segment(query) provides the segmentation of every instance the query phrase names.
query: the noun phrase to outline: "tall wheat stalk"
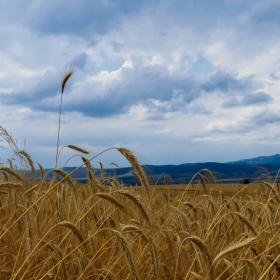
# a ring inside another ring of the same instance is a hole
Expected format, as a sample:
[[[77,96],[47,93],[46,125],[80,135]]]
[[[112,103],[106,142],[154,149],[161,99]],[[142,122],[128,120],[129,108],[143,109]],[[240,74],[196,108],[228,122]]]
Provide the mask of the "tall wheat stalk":
[[[70,67],[69,69],[64,76],[61,83],[61,96],[60,107],[59,114],[58,129],[57,140],[56,157],[55,164],[55,168],[57,168],[58,158],[59,153],[58,152],[59,145],[60,139],[60,134],[61,116],[62,112],[63,96],[64,91],[66,84],[69,79],[73,74],[74,73],[74,69]]]

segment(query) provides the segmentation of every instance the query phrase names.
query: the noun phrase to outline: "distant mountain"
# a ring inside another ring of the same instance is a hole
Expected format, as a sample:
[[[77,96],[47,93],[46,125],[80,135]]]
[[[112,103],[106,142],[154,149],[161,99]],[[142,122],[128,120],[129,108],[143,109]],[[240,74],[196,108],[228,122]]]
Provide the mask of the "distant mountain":
[[[142,166],[146,173],[151,184],[164,184],[164,177],[166,175],[170,184],[187,183],[191,180],[196,173],[204,169],[210,170],[216,178],[218,182],[241,182],[247,179],[253,182],[259,178],[266,179],[260,175],[264,174],[269,175],[274,180],[280,168],[280,155],[278,154],[271,156],[265,156],[249,159],[245,159],[237,161],[225,163],[210,162],[202,163],[186,163],[179,165],[144,165]],[[127,185],[132,185],[139,184],[136,177],[132,174],[132,167],[126,167],[124,168],[104,169],[107,176],[110,175],[121,181]],[[72,174],[73,178],[82,183],[87,183],[87,169],[83,167]],[[72,172],[77,167],[65,167],[64,170],[68,173]],[[100,177],[100,169],[94,169],[93,171],[96,177]],[[53,175],[53,171],[49,169],[48,174],[49,180]],[[36,175],[39,177],[39,170]]]
[[[235,164],[248,165],[256,165],[273,164],[280,164],[280,154],[274,154],[276,155],[268,156],[263,156],[255,158],[247,159],[237,160],[239,161],[228,162],[228,164],[232,164],[237,165]]]

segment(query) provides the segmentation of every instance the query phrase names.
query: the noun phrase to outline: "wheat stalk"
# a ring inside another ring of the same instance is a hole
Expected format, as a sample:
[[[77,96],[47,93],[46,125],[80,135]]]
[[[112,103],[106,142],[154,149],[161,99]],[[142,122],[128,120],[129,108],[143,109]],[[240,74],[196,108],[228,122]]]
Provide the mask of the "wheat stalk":
[[[33,249],[33,228],[30,215],[30,212],[27,212],[25,207],[21,205],[17,205],[17,207],[21,212],[22,213],[26,213],[24,217],[25,225],[26,223],[27,232],[26,255],[26,256],[30,257],[30,254]]]
[[[59,145],[60,139],[60,129],[61,119],[62,109],[63,95],[65,87],[66,84],[69,79],[73,74],[74,73],[74,69],[70,67],[66,73],[65,74],[62,80],[61,85],[61,97],[60,106],[59,115],[58,128],[57,141],[56,158],[55,165],[55,169],[57,166],[59,153],[58,152]]]

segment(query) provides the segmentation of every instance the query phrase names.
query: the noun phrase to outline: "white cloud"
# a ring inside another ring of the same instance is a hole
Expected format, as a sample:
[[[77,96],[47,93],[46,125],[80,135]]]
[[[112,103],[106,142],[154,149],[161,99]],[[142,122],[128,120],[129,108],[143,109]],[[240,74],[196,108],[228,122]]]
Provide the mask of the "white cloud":
[[[62,131],[62,145],[71,143],[86,146],[94,152],[112,145],[123,145],[138,150],[138,154],[148,159],[149,163],[174,163],[209,160],[233,160],[255,154],[255,156],[278,152],[277,144],[279,116],[280,65],[279,36],[279,5],[277,1],[204,1],[176,1],[164,0],[159,4],[149,1],[128,2],[100,1],[93,7],[92,1],[77,2],[73,1],[29,1],[24,4],[6,0],[0,3],[0,60],[0,87],[1,125],[11,131],[20,142],[26,137],[28,151],[39,161],[42,156],[45,166],[52,166],[57,129],[61,74],[65,66],[71,63],[77,68],[67,85],[63,100]],[[63,161],[70,155],[66,152]],[[70,164],[77,164],[77,158]],[[264,143],[270,147],[264,149]],[[109,161],[109,156],[103,160]]]

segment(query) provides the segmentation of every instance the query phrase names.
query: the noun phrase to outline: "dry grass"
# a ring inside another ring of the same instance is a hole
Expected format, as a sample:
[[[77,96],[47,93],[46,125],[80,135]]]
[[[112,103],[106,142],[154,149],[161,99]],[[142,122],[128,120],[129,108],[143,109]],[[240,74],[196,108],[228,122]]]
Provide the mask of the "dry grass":
[[[5,182],[4,176],[0,184],[1,212],[0,245],[2,249],[0,256],[0,279],[158,279],[280,279],[279,256],[280,251],[279,232],[280,209],[276,196],[278,192],[275,184],[269,183],[273,190],[262,187],[263,183],[245,186],[239,190],[237,184],[234,192],[223,192],[223,186],[205,184],[206,190],[201,186],[195,184],[187,191],[181,186],[149,186],[149,193],[142,187],[128,188],[111,179],[112,187],[103,185],[104,192],[98,194],[92,187],[91,181],[86,185],[80,185],[73,181],[68,174],[58,169],[54,170],[64,178],[64,182],[51,181],[34,183],[24,180],[19,184],[15,175],[8,172],[14,181]]]

